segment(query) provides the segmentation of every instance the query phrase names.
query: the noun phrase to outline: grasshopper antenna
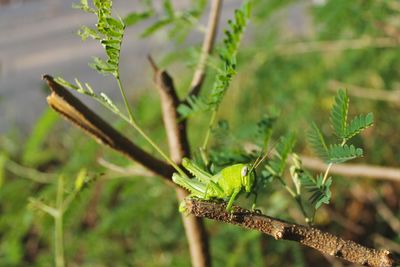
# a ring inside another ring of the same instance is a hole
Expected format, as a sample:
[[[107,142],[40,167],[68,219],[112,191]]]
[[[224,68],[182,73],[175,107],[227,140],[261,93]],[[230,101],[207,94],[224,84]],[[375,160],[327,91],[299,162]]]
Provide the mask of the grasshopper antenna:
[[[250,173],[258,167],[267,157],[274,149],[276,145],[279,142],[275,142],[270,150],[268,151],[261,157],[261,155],[257,157],[257,158],[254,163],[249,172]]]

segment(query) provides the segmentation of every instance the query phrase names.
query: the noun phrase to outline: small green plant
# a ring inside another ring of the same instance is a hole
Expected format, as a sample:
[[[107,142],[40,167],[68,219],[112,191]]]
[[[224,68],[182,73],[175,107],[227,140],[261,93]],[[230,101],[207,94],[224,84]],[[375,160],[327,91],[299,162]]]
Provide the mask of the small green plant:
[[[348,125],[347,121],[347,117],[349,105],[349,98],[345,90],[339,90],[335,98],[335,102],[331,111],[330,121],[339,142],[328,146],[325,141],[325,138],[317,126],[313,123],[309,132],[308,133],[308,137],[310,144],[320,158],[324,160],[328,165],[328,166],[324,174],[320,174],[314,179],[307,173],[301,173],[300,178],[305,186],[312,194],[310,198],[311,203],[318,209],[323,203],[329,203],[331,194],[329,189],[333,180],[329,175],[329,171],[333,164],[338,163],[342,163],[355,158],[363,156],[363,150],[352,145],[347,144],[349,140],[373,124],[373,114],[369,113],[365,115],[357,115]]]
[[[112,17],[112,0],[106,0],[102,1],[98,0],[93,1],[94,7],[91,7],[86,0],[81,0],[80,4],[74,6],[86,12],[95,14],[98,19],[95,30],[84,25],[78,33],[84,41],[89,37],[99,41],[104,48],[107,55],[107,61],[95,56],[94,62],[89,65],[103,75],[112,75],[115,79],[118,85],[128,115],[123,114],[109,97],[105,93],[96,94],[92,88],[87,82],[84,88],[78,79],[75,79],[76,85],[70,83],[61,78],[55,80],[62,85],[70,89],[75,90],[79,93],[87,95],[91,97],[97,101],[131,125],[158,153],[172,166],[182,175],[185,175],[181,168],[166,155],[162,150],[144,131],[137,122],[130,107],[120,78],[119,63],[121,49],[121,45],[123,40],[124,32],[126,26],[121,18],[116,19]]]
[[[58,181],[56,199],[56,203],[55,208],[35,198],[29,198],[30,206],[35,209],[39,210],[53,217],[55,226],[54,228],[55,260],[55,267],[61,267],[66,266],[64,255],[64,231],[63,227],[64,219],[64,214],[66,213],[72,202],[76,197],[86,186],[94,180],[94,176],[88,176],[86,169],[81,169],[77,176],[75,180],[75,187],[69,195],[65,199],[64,196],[65,194],[64,179],[63,175],[59,176]]]

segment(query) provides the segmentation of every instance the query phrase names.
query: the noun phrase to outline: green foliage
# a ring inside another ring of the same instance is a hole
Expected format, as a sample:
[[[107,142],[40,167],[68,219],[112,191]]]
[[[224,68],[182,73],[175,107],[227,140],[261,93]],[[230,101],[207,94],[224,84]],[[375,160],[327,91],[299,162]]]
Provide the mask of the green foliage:
[[[277,117],[271,116],[265,116],[257,123],[257,127],[258,135],[262,136],[261,137],[262,143],[262,147],[264,151],[268,151],[268,145],[270,141],[272,135],[273,129],[273,127],[277,119]]]
[[[217,110],[232,80],[236,73],[238,48],[245,28],[250,17],[251,9],[251,1],[245,1],[240,9],[235,11],[234,21],[230,20],[228,22],[230,29],[225,30],[224,35],[223,44],[218,53],[222,62],[222,67],[217,74],[212,88],[210,94],[206,97],[202,97],[190,96],[188,101],[180,106],[178,110],[182,118],[187,118],[195,113],[210,110]]]
[[[360,148],[356,148],[352,145],[348,146],[350,145],[345,144],[342,146],[338,144],[334,144],[329,147],[329,151],[328,152],[329,158],[328,163],[341,163],[355,158],[360,157],[363,155],[363,150]]]
[[[193,114],[202,112],[208,110],[210,107],[209,103],[207,99],[203,97],[198,97],[193,95],[189,95],[186,99],[186,103],[185,104],[181,104],[179,105],[177,110],[179,114],[180,114],[182,118],[186,118]]]
[[[132,26],[139,22],[152,16],[154,12],[150,11],[145,11],[147,12],[132,12],[127,15],[123,18],[123,21],[126,27]]]
[[[332,125],[335,131],[335,134],[340,138],[345,138],[346,135],[347,117],[349,102],[349,98],[347,94],[344,90],[338,90],[338,92],[335,98],[335,103],[332,108],[331,113],[331,117],[330,117]]]
[[[293,134],[289,134],[286,136],[281,137],[275,149],[275,155],[272,160],[271,159],[265,167],[270,174],[276,177],[282,177],[284,173],[287,162],[288,157],[292,152],[295,142],[295,135]]]
[[[344,138],[347,140],[360,133],[365,129],[373,125],[373,114],[371,113],[366,114],[368,115],[359,115],[354,118],[346,128],[346,134]]]
[[[307,135],[309,142],[311,146],[320,158],[326,161],[330,158],[329,157],[328,149],[323,136],[321,132],[315,123],[313,122],[311,125],[311,129],[308,131],[308,135]]]
[[[77,91],[77,92],[88,96],[95,100],[107,108],[111,111],[116,114],[119,114],[120,116],[124,116],[120,111],[119,109],[113,102],[106,94],[102,92],[99,94],[95,93],[93,89],[89,83],[84,83],[84,87],[82,84],[76,77],[75,81],[76,85],[73,84],[67,81],[60,77],[58,77],[54,80],[61,85],[69,89],[71,89]]]
[[[351,121],[349,125],[347,123],[347,118],[349,103],[349,98],[344,90],[339,90],[335,98],[335,102],[331,111],[331,124],[335,131],[335,134],[342,139],[341,144],[333,144],[328,147],[325,142],[324,137],[318,127],[313,123],[310,130],[308,132],[308,139],[310,144],[321,159],[328,163],[341,163],[362,156],[363,152],[361,148],[356,148],[352,145],[347,145],[346,142],[351,138],[360,133],[365,129],[373,125],[373,116],[371,112],[366,115],[358,115]]]
[[[0,155],[0,188],[1,188],[5,180],[5,178],[6,170],[5,165],[7,161],[7,157],[5,153],[3,152],[1,152]]]
[[[96,15],[98,20],[95,29],[84,26],[82,26],[78,33],[84,41],[89,37],[95,40],[98,40],[104,48],[107,55],[107,60],[104,60],[98,57],[93,57],[93,62],[89,64],[92,68],[105,75],[111,74],[117,78],[119,75],[118,65],[119,67],[119,58],[125,27],[125,25],[121,18],[116,19],[112,17],[112,0],[93,0],[94,8],[90,7],[87,0],[81,0],[80,4],[74,5],[75,8],[78,8],[88,13],[92,13]]]
[[[349,139],[359,133],[373,124],[373,117],[372,113],[356,116],[347,126],[347,118],[349,103],[349,98],[345,90],[338,90],[331,112],[330,120],[336,135],[342,139],[341,143],[337,144],[326,145],[324,136],[318,128],[315,123],[312,123],[311,128],[308,132],[308,141],[319,157],[329,164],[329,166],[324,175],[319,175],[315,180],[308,174],[304,174],[300,175],[300,180],[303,186],[305,186],[311,194],[310,201],[312,205],[314,205],[316,210],[324,203],[328,204],[331,196],[330,189],[332,180],[328,175],[331,164],[342,163],[363,156],[363,150],[352,145],[345,144]]]
[[[43,146],[46,141],[46,138],[59,118],[58,114],[49,108],[45,110],[36,123],[32,131],[25,144],[22,159],[23,164],[31,166],[36,166],[47,161],[55,156],[51,153],[45,153],[43,150]]]
[[[161,30],[166,28],[166,26],[171,26],[168,34],[172,37],[178,37],[178,39],[184,39],[191,29],[193,27],[198,26],[199,20],[202,13],[206,6],[207,2],[208,1],[202,0],[199,1],[193,0],[188,10],[181,11],[177,11],[170,0],[163,0],[163,8],[164,14],[158,16],[161,17],[154,22],[143,31],[141,35],[143,37],[148,37],[156,33]],[[150,5],[151,7],[149,12],[155,13],[153,8],[151,4]]]
[[[315,180],[309,173],[303,172],[300,176],[300,180],[302,185],[307,189],[311,195],[309,198],[310,203],[315,206],[315,209],[317,209],[323,204],[329,204],[329,203],[331,196],[330,188],[332,183],[332,179],[330,176],[325,182],[322,174],[318,175]]]

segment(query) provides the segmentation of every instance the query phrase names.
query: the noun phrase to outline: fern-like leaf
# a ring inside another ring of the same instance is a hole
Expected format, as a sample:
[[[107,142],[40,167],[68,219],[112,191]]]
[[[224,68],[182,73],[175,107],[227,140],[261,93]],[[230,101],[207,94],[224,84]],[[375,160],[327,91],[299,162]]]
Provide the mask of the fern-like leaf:
[[[349,103],[349,98],[346,92],[347,91],[340,89],[342,90],[339,90],[335,98],[335,102],[332,108],[331,113],[331,118],[330,116],[332,126],[335,131],[335,134],[340,138],[345,138],[346,134],[347,122],[348,107]]]
[[[84,83],[84,87],[81,82],[77,79],[75,79],[75,81],[76,85],[73,84],[60,77],[58,77],[54,80],[61,85],[69,89],[74,90],[79,93],[82,94],[87,95],[91,97],[106,107],[113,112],[117,114],[121,113],[120,112],[118,108],[106,94],[102,92],[100,94],[96,94],[93,89],[89,83]]]
[[[321,132],[315,123],[312,123],[311,128],[308,132],[307,134],[307,138],[314,151],[316,152],[319,157],[325,161],[327,161],[329,157],[328,154],[328,149],[323,136]]]
[[[235,11],[235,15],[234,20],[228,20],[229,29],[225,30],[224,34],[223,45],[219,50],[218,53],[222,61],[222,67],[218,72],[210,94],[205,102],[208,108],[202,110],[216,110],[219,106],[232,80],[236,73],[237,57],[238,48],[245,28],[249,20],[251,7],[250,1],[245,1],[241,8],[241,9]],[[181,117],[186,118],[196,111],[194,106],[186,105],[186,107],[179,108]]]
[[[177,109],[178,113],[180,114],[181,118],[186,118],[195,114],[206,111],[210,109],[210,107],[207,100],[203,97],[199,96],[191,96],[187,97],[186,102],[179,105]]]
[[[87,0],[81,0],[80,4],[74,5],[75,8],[78,8],[88,13],[94,13],[97,17],[97,21],[95,30],[86,26],[82,26],[78,32],[78,33],[84,41],[89,37],[99,41],[104,48],[107,56],[106,60],[96,57],[94,58],[93,62],[89,64],[92,68],[105,75],[109,75],[110,74],[116,77],[120,74],[118,70],[121,45],[125,28],[124,22],[120,19],[113,18],[111,13],[112,9],[112,0],[93,0],[94,7],[90,7]]]
[[[225,93],[229,86],[232,79],[236,73],[238,47],[239,47],[244,30],[248,22],[250,15],[251,6],[250,1],[246,1],[243,5],[240,10],[235,10],[235,17],[234,21],[230,20],[228,22],[229,27],[230,25],[230,30],[225,30],[224,45],[219,52],[220,57],[223,61],[224,66],[222,71],[217,75],[210,97],[210,103],[214,109],[217,109],[225,94]]]
[[[365,129],[373,125],[373,114],[371,113],[366,114],[368,115],[359,115],[354,118],[349,124],[346,130],[345,138],[348,140],[349,139],[358,134]]]
[[[329,154],[329,158],[328,162],[331,163],[342,163],[349,160],[359,157],[363,156],[363,150],[360,148],[356,148],[352,145],[350,145],[350,146],[346,144],[342,146],[337,144],[333,144],[335,145],[330,145],[328,153]]]
[[[309,198],[310,203],[317,209],[323,204],[329,204],[329,203],[331,196],[330,187],[332,183],[332,180],[330,176],[323,184],[323,176],[322,174],[318,175],[316,179],[315,179],[308,173],[305,172],[300,174],[300,181],[301,183],[308,191],[311,194]]]

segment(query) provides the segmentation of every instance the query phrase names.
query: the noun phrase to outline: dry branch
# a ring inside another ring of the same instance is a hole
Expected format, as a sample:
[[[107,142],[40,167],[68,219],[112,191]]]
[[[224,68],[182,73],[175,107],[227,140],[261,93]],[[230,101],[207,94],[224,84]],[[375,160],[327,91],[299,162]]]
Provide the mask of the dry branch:
[[[400,105],[400,90],[393,90],[391,91],[380,89],[367,88],[341,82],[332,79],[329,83],[329,89],[336,92],[338,88],[344,88],[348,89],[348,93],[351,95],[362,98],[384,101]]]
[[[166,132],[171,158],[175,163],[180,164],[183,157],[190,157],[190,150],[186,128],[186,120],[179,120],[179,116],[177,109],[180,103],[172,78],[165,70],[160,70],[150,56],[148,58],[154,71],[154,83],[155,83],[160,95],[162,111],[162,115]],[[188,241],[191,256],[192,266],[197,267],[202,267],[211,266],[211,260],[208,243],[208,237],[202,219],[194,216],[186,216],[182,215],[182,219]],[[187,191],[177,186],[176,189],[177,197],[179,202],[183,201],[188,195]]]
[[[395,48],[399,46],[400,42],[398,39],[389,37],[374,38],[370,37],[365,37],[358,39],[341,40],[325,41],[316,41],[302,42],[287,44],[280,44],[276,47],[274,52],[279,55],[283,55],[283,56],[309,53],[318,52],[323,53],[327,53],[336,51],[353,50],[371,48]]]
[[[155,83],[161,98],[162,115],[167,136],[171,157],[175,162],[179,163],[182,158],[190,155],[190,150],[186,128],[186,120],[179,120],[179,116],[177,109],[180,103],[173,81],[173,80],[167,71],[159,69],[151,57],[152,56],[147,56],[150,62],[154,72],[154,83]]]
[[[346,240],[315,228],[291,223],[244,209],[237,206],[233,206],[233,213],[230,213],[225,210],[227,204],[193,199],[186,199],[186,207],[188,212],[196,216],[207,218],[232,224],[248,229],[253,229],[273,237],[278,240],[281,239],[294,241],[315,249],[322,253],[337,257],[348,261],[354,263],[366,266],[383,267],[395,266],[400,263],[399,259],[387,250],[378,250],[365,247],[352,241]]]
[[[207,29],[205,37],[203,41],[202,48],[198,64],[197,66],[191,83],[189,95],[199,95],[203,82],[205,78],[206,70],[206,64],[208,56],[210,55],[213,49],[217,33],[217,29],[218,27],[222,4],[223,0],[212,0],[211,5],[210,14],[208,22]]]
[[[54,81],[53,77],[45,74],[43,78],[47,83],[52,92],[47,98],[48,104],[56,111],[62,115],[68,120],[85,131],[99,143],[106,145],[120,153],[137,162],[144,166],[156,174],[170,180],[174,169],[166,163],[156,158],[136,145],[116,130],[78,99],[74,96],[65,88]]]
[[[379,179],[390,180],[400,182],[400,169],[396,168],[375,166],[368,165],[362,164],[354,164],[345,163],[341,164],[337,164],[333,165],[330,171],[333,174],[346,176],[351,177],[359,177],[375,179]],[[327,165],[322,160],[315,158],[305,156],[301,154],[301,159],[304,167],[312,170],[319,171],[326,171]]]

